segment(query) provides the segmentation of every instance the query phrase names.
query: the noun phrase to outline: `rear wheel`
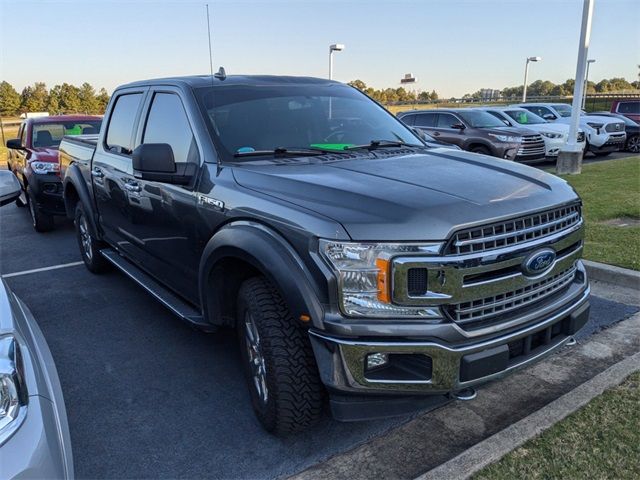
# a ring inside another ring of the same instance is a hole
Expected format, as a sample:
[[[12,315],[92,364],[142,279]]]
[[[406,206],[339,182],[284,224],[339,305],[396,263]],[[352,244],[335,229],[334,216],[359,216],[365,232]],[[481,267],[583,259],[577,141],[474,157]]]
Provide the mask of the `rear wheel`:
[[[640,151],[640,135],[634,135],[627,140],[626,145],[626,150],[633,153],[639,153]]]
[[[53,216],[43,213],[38,207],[35,195],[29,185],[27,188],[27,203],[33,226],[36,231],[41,233],[51,231],[54,227],[54,221]]]
[[[282,434],[304,430],[316,422],[321,416],[324,397],[324,389],[320,380],[314,356],[307,332],[296,324],[279,292],[264,277],[256,277],[245,281],[239,290],[237,310],[237,330],[244,370],[256,416],[267,431]]]
[[[75,215],[75,222],[76,235],[82,258],[88,270],[94,273],[100,273],[108,270],[109,264],[105,258],[100,254],[100,249],[104,247],[104,244],[93,237],[91,233],[85,211],[80,201],[76,206]]]

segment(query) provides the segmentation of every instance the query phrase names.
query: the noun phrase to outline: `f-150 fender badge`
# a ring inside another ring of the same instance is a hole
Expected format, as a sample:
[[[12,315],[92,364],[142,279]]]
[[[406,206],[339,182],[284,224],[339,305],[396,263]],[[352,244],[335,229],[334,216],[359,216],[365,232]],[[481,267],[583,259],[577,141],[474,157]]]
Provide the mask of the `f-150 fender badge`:
[[[202,194],[198,194],[197,196],[197,200],[199,205],[204,205],[214,207],[220,210],[224,210],[224,202],[220,201],[221,200],[214,199]]]

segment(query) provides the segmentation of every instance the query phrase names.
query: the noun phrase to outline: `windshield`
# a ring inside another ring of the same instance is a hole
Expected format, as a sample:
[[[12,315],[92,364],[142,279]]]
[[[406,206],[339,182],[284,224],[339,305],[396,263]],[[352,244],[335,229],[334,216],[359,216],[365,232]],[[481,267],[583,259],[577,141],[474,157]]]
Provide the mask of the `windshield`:
[[[101,124],[101,120],[98,119],[94,120],[90,120],[48,123],[34,124],[32,135],[32,147],[54,148],[59,146],[63,136],[68,135],[95,134],[99,133]]]
[[[265,86],[237,85],[201,88],[197,92],[197,97],[214,138],[222,149],[226,158],[231,159],[234,155],[283,148],[289,150],[313,148],[334,151],[343,151],[347,147],[381,141],[403,142],[414,146],[425,146],[410,129],[366,96],[353,88],[338,84],[322,85],[310,85]]]
[[[559,113],[561,117],[570,117],[571,115],[572,109],[570,105],[566,104],[555,104],[557,105],[553,105],[553,106],[558,113]]]
[[[457,111],[456,113],[461,117],[473,128],[490,128],[505,127],[505,123],[488,112],[477,110],[470,110],[466,111]]]
[[[548,123],[547,121],[534,113],[524,109],[520,110],[513,110],[505,111],[506,114],[518,123],[524,125],[528,125]]]

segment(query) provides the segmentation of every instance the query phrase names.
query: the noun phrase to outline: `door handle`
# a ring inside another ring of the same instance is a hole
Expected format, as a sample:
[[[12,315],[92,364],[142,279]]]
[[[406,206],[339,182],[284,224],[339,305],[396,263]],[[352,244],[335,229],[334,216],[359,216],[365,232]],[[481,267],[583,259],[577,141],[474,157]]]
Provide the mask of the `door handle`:
[[[136,192],[136,193],[141,191],[141,189],[140,185],[136,182],[126,182],[125,184],[124,182],[124,187],[127,191],[132,192]]]
[[[96,178],[103,178],[104,176],[104,174],[100,168],[94,167],[91,172],[91,175]]]

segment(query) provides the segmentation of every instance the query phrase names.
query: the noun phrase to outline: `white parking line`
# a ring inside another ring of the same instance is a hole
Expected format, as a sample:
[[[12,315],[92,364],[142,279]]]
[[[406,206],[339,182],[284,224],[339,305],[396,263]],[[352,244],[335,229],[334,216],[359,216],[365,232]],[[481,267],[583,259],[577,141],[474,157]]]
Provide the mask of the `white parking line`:
[[[8,278],[20,276],[35,273],[64,268],[81,265],[85,262],[79,261],[65,264],[61,264],[52,266],[35,269],[17,272],[1,275],[3,279],[4,278]]]

